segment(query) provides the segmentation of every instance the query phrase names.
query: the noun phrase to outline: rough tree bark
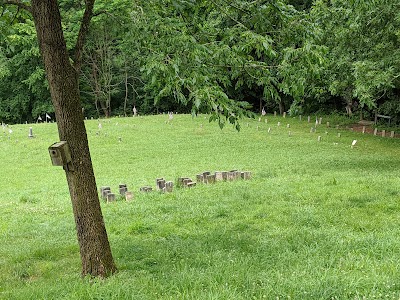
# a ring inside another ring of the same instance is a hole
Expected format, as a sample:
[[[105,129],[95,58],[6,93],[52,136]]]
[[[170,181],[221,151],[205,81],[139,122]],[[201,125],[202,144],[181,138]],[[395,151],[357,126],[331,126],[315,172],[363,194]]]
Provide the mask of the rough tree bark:
[[[72,158],[72,167],[65,171],[71,197],[82,263],[82,275],[105,277],[115,272],[116,270],[103,219],[89,149],[80,100],[78,78],[81,61],[83,41],[92,15],[94,0],[86,0],[86,9],[77,41],[74,67],[70,62],[61,25],[61,19],[57,0],[32,0],[30,7],[23,4],[24,8],[31,12],[34,20],[41,53],[44,63],[56,117],[60,139],[68,142]],[[17,0],[2,2],[5,4],[22,4]]]

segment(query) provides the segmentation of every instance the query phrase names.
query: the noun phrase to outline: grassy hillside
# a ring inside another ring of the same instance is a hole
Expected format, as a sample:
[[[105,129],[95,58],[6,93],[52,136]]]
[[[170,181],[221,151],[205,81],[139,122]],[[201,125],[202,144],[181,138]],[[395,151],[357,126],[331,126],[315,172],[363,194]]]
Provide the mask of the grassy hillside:
[[[316,133],[310,133],[311,124],[304,120],[267,116],[268,121],[244,120],[240,133],[229,127],[221,130],[204,116],[176,115],[169,124],[167,115],[101,120],[101,130],[97,120],[86,121],[96,178],[98,186],[108,185],[117,193],[118,183],[126,183],[136,196],[132,202],[101,203],[111,245],[120,273],[106,280],[80,279],[80,260],[68,190],[62,167],[52,167],[47,147],[58,140],[56,124],[15,125],[0,132],[0,299],[332,299],[399,299],[400,292],[400,140],[366,135],[336,127],[340,119],[326,119],[332,126],[318,125]],[[253,171],[251,181],[220,182],[214,185],[199,185],[192,189],[176,189],[170,194],[138,193],[140,186],[155,185],[155,179],[159,177],[174,181],[181,176],[196,178],[196,174],[205,171],[224,171],[234,169]],[[28,127],[33,127],[34,139],[28,139]],[[357,140],[355,147],[351,147],[353,140]]]

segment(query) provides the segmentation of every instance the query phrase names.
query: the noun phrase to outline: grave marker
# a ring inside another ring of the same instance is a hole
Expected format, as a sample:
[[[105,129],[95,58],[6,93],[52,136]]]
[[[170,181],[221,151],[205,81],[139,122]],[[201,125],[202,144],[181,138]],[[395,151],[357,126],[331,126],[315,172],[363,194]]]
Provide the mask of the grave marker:
[[[395,134],[394,130],[393,132],[392,130],[390,136],[392,138],[394,138]]]
[[[156,184],[157,190],[163,190],[165,187],[166,180],[165,182],[164,178],[159,178],[157,179],[156,180]]]
[[[366,128],[366,126],[363,126],[362,129],[362,133],[365,134]]]
[[[241,178],[245,180],[250,180],[251,178],[251,172],[247,171],[243,171],[242,173],[241,171]]]
[[[141,187],[140,190],[142,192],[151,192],[152,191],[152,187],[148,186],[143,186],[145,187]]]
[[[308,123],[310,123],[311,119],[309,115],[308,118]]]
[[[126,185],[124,184],[120,184],[119,187],[119,192],[121,196],[125,196],[125,195],[127,191],[128,190]]]
[[[204,178],[203,174],[197,174],[196,177],[196,181],[199,183],[204,183]]]
[[[222,174],[223,172],[216,171],[215,173],[215,177],[216,181],[222,181],[223,179],[223,174]]]
[[[214,175],[210,175],[212,174],[208,175],[207,174],[206,181],[208,184],[212,184],[215,183],[216,179],[216,176]]]
[[[108,193],[107,196],[107,202],[114,202],[116,198],[114,193]]]
[[[134,194],[133,196],[133,192],[125,192],[125,197],[126,201],[130,201],[133,200]]]
[[[377,134],[377,130],[379,129],[375,128],[374,131],[374,136],[378,135]]]
[[[172,192],[173,190],[173,182],[171,181],[167,181],[165,184],[165,185],[166,192]]]
[[[385,137],[386,133],[386,130],[382,130],[381,135],[383,137]]]
[[[318,136],[318,142],[321,142],[322,138],[321,136]]]
[[[29,133],[28,137],[30,138],[34,138],[33,131],[32,127],[29,128]]]
[[[100,192],[103,199],[106,199],[107,194],[111,192],[111,190],[109,186],[104,186],[100,188]]]
[[[286,118],[286,112],[283,112],[283,118]]]

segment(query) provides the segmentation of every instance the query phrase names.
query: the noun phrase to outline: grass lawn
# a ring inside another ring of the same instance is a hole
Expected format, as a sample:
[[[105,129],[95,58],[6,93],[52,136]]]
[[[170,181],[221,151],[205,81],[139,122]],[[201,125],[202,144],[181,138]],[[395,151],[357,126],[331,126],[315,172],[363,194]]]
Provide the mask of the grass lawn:
[[[173,120],[167,124],[168,114],[133,118],[116,118],[101,121],[101,130],[96,119],[86,121],[93,163],[98,187],[108,185],[117,193],[119,183],[126,183],[135,196],[132,202],[120,200],[113,203],[101,203],[111,245],[119,272],[107,280],[80,279],[80,260],[71,206],[64,171],[59,167],[52,167],[47,147],[58,140],[56,124],[33,124],[15,125],[0,132],[0,299],[275,299],[400,299],[400,140],[347,131],[340,118],[324,117],[323,124],[330,121],[330,127],[320,124],[312,134],[307,119],[267,116],[268,121],[243,120],[240,133],[228,126],[222,130],[204,116],[175,115]],[[172,193],[139,193],[139,187],[147,185],[155,186],[155,179],[161,177],[174,181],[179,177],[196,178],[196,174],[206,171],[228,171],[233,169],[252,171],[252,179],[248,181],[218,182],[214,185],[198,185],[192,189],[175,188]],[[34,139],[28,139],[28,127],[33,127]]]

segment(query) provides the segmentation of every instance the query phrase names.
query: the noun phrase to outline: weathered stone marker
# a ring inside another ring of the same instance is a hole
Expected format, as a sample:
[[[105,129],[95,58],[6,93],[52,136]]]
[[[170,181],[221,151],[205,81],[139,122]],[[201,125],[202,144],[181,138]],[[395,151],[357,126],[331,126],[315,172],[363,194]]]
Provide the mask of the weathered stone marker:
[[[166,182],[164,178],[159,178],[157,179],[156,180],[156,184],[157,190],[163,190],[165,188],[165,184]]]
[[[318,142],[321,142],[322,139],[321,136],[318,136]]]
[[[107,202],[114,202],[116,198],[114,193],[108,193],[107,196]]]
[[[392,130],[390,136],[392,138],[394,138],[395,134],[394,130],[393,132]]]
[[[341,137],[341,133],[338,133],[338,138],[340,138]]]
[[[126,201],[130,201],[133,200],[134,194],[133,196],[133,192],[125,192],[125,197]]]
[[[311,119],[311,117],[309,115],[307,121],[308,119],[308,123],[310,123]]]
[[[385,137],[386,133],[386,130],[382,130],[381,135],[383,137]]]
[[[374,134],[376,137],[378,129],[376,127],[374,130]]]
[[[215,180],[218,181],[222,181],[223,179],[223,177],[222,172],[218,171],[216,171],[215,174]]]
[[[33,131],[32,127],[29,128],[29,133],[28,137],[30,138],[34,138]]]
[[[196,178],[197,183],[204,183],[204,175],[202,174],[198,174],[197,173]]]
[[[214,175],[209,174],[211,175],[207,175],[206,180],[208,184],[212,184],[215,183],[216,179],[215,173]]]
[[[151,192],[152,191],[152,187],[148,186],[143,186],[145,187],[141,187],[140,190],[142,192]]]
[[[286,118],[286,112],[283,112],[283,118]]]
[[[104,186],[100,188],[101,197],[106,200],[107,198],[108,193],[111,193],[111,188],[108,186]]]
[[[173,182],[171,181],[167,181],[165,184],[165,188],[166,192],[172,192],[173,190]]]
[[[330,126],[330,122],[327,122],[326,125],[329,129]]]
[[[243,171],[242,173],[241,171],[241,178],[245,180],[250,180],[251,178],[251,172],[247,171]]]
[[[127,186],[126,184],[119,184],[119,192],[121,196],[125,196],[126,192],[128,191]]]

